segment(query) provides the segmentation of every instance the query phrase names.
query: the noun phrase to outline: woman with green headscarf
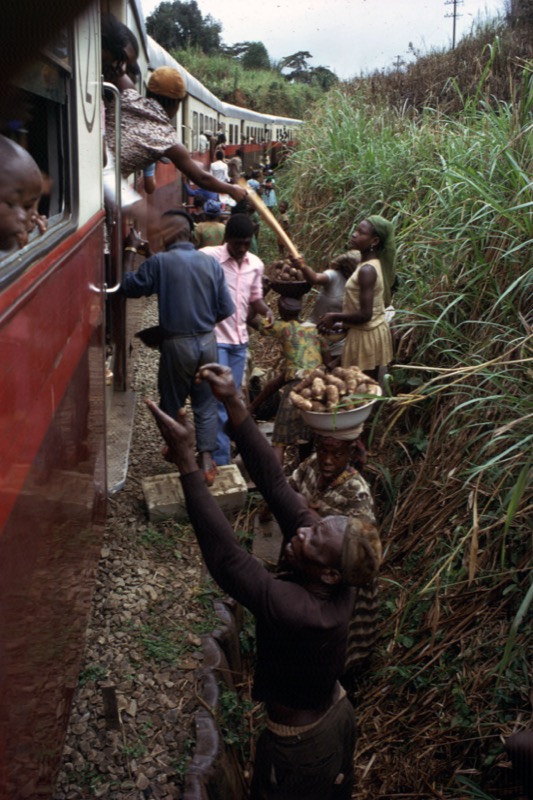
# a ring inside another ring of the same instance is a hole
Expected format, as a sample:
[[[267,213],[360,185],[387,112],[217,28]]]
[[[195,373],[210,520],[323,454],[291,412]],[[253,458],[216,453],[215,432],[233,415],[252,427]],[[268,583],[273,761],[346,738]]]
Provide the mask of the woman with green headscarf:
[[[324,334],[340,322],[348,331],[342,356],[342,367],[357,366],[376,379],[380,367],[388,364],[392,357],[392,340],[389,326],[385,316],[385,308],[390,304],[391,290],[395,275],[396,248],[392,224],[379,215],[374,215],[359,222],[351,238],[350,248],[361,252],[361,262],[346,284],[342,312],[329,312],[318,321],[318,330]]]

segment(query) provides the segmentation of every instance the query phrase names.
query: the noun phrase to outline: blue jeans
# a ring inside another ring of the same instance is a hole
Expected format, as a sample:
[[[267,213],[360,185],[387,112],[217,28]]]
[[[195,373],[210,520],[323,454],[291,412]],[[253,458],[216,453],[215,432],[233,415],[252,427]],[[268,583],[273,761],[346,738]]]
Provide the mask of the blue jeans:
[[[239,391],[242,381],[245,367],[248,344],[242,344],[236,345],[219,343],[217,346],[218,358],[218,363],[231,369],[237,389]],[[225,408],[223,404],[218,402],[218,418],[217,445],[216,449],[213,453],[213,457],[217,465],[229,465],[231,458],[231,446],[230,439],[224,431],[224,427],[227,421],[227,416]]]

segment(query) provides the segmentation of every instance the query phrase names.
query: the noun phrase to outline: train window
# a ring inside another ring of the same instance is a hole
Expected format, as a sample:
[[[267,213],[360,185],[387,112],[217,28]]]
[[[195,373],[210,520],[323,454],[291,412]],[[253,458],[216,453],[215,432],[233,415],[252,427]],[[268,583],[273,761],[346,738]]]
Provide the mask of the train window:
[[[70,105],[72,72],[69,39],[65,31],[54,47],[42,52],[37,60],[27,68],[14,84],[13,117],[0,132],[15,141],[30,152],[45,177],[45,189],[37,212],[47,218],[47,231],[43,235],[36,229],[31,233],[27,245],[1,262],[0,283],[4,283],[28,265],[26,256],[35,258],[35,249],[38,243],[47,249],[55,243],[58,233],[63,234],[72,224],[76,201],[73,195],[72,166],[72,141],[69,133],[72,128]]]

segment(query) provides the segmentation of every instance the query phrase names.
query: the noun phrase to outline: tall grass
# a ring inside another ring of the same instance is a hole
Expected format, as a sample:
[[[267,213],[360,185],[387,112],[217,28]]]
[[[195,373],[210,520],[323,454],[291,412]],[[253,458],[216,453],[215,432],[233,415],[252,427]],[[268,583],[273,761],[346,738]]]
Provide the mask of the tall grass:
[[[499,776],[487,766],[498,761],[499,734],[509,733],[529,707],[532,625],[531,621],[533,396],[533,68],[528,63],[506,102],[488,101],[484,89],[492,65],[490,58],[474,91],[461,97],[461,113],[449,116],[428,107],[415,114],[365,104],[365,95],[337,91],[325,98],[307,126],[282,182],[293,205],[295,241],[313,266],[322,268],[333,254],[343,249],[354,221],[379,212],[395,223],[399,252],[400,289],[395,297],[397,353],[391,372],[394,398],[382,407],[373,428],[371,473],[380,505],[386,557],[383,572],[387,616],[378,674],[371,677],[360,710],[372,730],[362,744],[363,752],[379,752],[356,797],[393,796],[409,790],[422,797],[431,783],[437,797],[461,797],[452,775],[463,768],[497,784]],[[405,759],[397,740],[409,741],[418,754],[416,761]]]

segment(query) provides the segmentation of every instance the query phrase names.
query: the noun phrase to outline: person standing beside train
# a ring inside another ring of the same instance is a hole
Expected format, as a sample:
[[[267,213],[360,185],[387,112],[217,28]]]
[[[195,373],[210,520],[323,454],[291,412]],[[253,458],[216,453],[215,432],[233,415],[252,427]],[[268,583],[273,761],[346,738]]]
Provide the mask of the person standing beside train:
[[[264,264],[258,257],[249,252],[254,234],[254,224],[247,214],[233,214],[226,224],[224,245],[204,248],[199,252],[214,256],[222,267],[235,307],[235,313],[216,326],[218,362],[231,369],[236,387],[240,389],[244,373],[249,340],[247,326],[247,319],[249,314],[265,316],[273,322],[273,313],[263,300],[263,284]],[[230,440],[225,430],[227,415],[223,402],[218,403],[218,423],[217,448],[212,456],[218,466],[229,464],[231,455]]]
[[[224,160],[224,154],[222,150],[217,150],[214,161],[210,165],[210,173],[221,182],[226,183],[229,181],[228,166]]]
[[[196,384],[195,376],[199,367],[217,358],[217,344],[214,330],[215,324],[231,315],[235,308],[226,283],[223,270],[213,257],[197,251],[192,243],[193,219],[184,211],[180,209],[165,212],[161,219],[161,233],[165,248],[164,252],[148,257],[135,273],[131,271],[134,255],[141,246],[147,245],[133,228],[125,239],[124,266],[126,271],[122,283],[121,291],[126,297],[158,296],[160,331],[160,359],[158,381],[162,409],[174,419],[189,395],[194,416],[199,464],[207,484],[211,485],[215,479],[216,469],[211,455],[215,448],[217,439],[217,403],[206,383]]]
[[[213,200],[208,200],[204,206],[205,220],[195,224],[193,239],[194,245],[199,249],[209,246],[218,246],[223,244],[225,233],[225,225],[221,220],[222,206],[220,202]]]
[[[252,612],[256,620],[257,652],[252,697],[265,705],[266,725],[258,740],[250,795],[250,800],[351,800],[354,780],[355,714],[338,680],[344,668],[348,628],[354,603],[354,587],[367,584],[377,573],[379,565],[379,534],[371,519],[331,515],[321,519],[302,496],[291,489],[268,441],[258,430],[238,395],[229,370],[215,364],[204,367],[197,376],[209,384],[219,400],[225,404],[234,438],[251,477],[275,515],[283,534],[283,574],[274,575],[241,547],[229,523],[198,474],[193,452],[191,424],[182,413],[176,421],[163,414],[152,401],[147,401],[167,446],[165,458],[178,466],[190,518],[210,574],[222,589]]]

